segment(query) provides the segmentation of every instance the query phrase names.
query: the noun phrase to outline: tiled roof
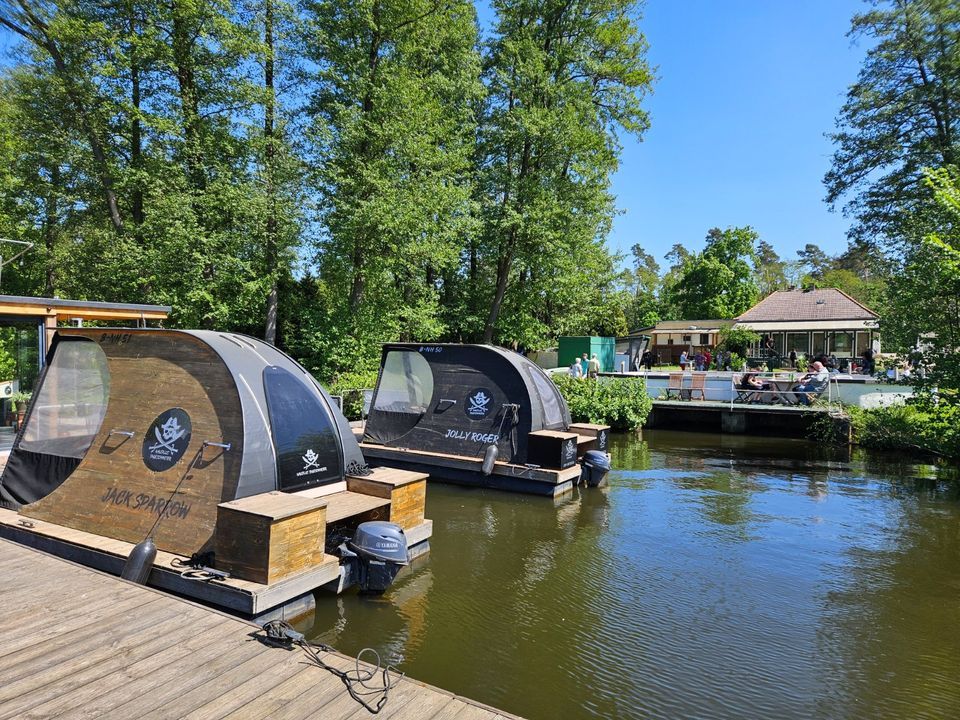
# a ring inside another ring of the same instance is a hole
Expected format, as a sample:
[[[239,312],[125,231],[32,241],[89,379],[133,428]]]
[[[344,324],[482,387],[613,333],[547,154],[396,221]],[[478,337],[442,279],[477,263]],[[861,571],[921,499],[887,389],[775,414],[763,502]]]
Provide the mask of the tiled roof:
[[[833,288],[820,288],[822,289],[776,291],[762,300],[737,318],[738,322],[765,322],[818,320],[822,321],[837,320],[865,319],[876,320],[879,316],[840,290]]]

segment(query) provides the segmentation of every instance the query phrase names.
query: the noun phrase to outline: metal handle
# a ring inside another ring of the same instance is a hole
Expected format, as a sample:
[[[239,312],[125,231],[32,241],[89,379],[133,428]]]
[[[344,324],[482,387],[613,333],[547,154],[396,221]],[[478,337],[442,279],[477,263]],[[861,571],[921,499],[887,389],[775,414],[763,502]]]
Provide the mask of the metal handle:
[[[457,400],[453,399],[444,399],[442,398],[438,400],[438,403],[445,403],[454,404],[454,406],[457,402]]]
[[[108,437],[114,435],[114,434],[121,435],[125,436],[132,439],[135,435],[134,431],[115,429],[111,429],[108,434]]]
[[[225,451],[230,451],[232,447],[232,443],[223,443],[211,441],[203,441],[203,447],[207,447],[209,446],[221,448]]]

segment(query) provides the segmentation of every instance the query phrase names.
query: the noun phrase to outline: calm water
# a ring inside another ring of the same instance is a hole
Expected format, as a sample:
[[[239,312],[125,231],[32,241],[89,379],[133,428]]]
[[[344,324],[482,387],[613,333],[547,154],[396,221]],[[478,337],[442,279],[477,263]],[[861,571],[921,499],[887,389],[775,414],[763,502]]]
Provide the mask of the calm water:
[[[548,499],[430,484],[427,511],[435,524],[431,555],[377,600],[351,595],[321,601],[309,633],[349,654],[371,645],[414,678],[531,718],[960,718],[960,492],[928,466],[896,464],[892,458],[821,450],[809,442],[649,431],[642,440],[619,437],[612,448],[615,471],[607,488],[582,492],[556,505]]]

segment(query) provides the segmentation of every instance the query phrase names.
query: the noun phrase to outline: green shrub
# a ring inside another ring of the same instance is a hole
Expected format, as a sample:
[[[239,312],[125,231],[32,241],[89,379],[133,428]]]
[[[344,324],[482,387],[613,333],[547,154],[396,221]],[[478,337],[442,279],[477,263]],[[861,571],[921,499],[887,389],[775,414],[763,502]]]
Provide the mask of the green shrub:
[[[338,374],[328,388],[330,394],[342,396],[343,400],[343,412],[348,420],[357,420],[362,419],[363,401],[363,390],[375,388],[378,372],[374,370],[360,371],[346,372]]]
[[[960,406],[953,404],[921,401],[866,410],[855,407],[845,409],[852,425],[853,441],[864,447],[889,450],[913,450],[955,459],[960,458]],[[814,426],[813,434],[818,440],[829,440],[825,417],[823,427]]]
[[[568,404],[572,418],[576,422],[584,422],[609,425],[613,430],[624,431],[639,429],[645,421],[652,407],[652,402],[647,393],[643,378],[613,378],[594,380],[573,378],[567,375],[554,374],[552,378]]]

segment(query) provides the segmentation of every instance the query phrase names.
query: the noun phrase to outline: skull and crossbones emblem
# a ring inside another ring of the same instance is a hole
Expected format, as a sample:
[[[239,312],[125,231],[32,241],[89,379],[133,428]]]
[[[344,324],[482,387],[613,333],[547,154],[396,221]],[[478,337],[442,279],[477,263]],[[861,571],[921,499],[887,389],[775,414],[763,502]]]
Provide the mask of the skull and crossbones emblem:
[[[302,459],[305,463],[304,470],[319,467],[319,455],[311,449],[308,449],[305,455],[302,456]]]
[[[176,417],[172,416],[162,425],[154,429],[155,435],[158,442],[148,448],[152,451],[163,448],[175,452],[177,451],[173,444],[185,434],[186,429],[181,427]]]
[[[481,390],[469,398],[469,402],[470,404],[468,410],[471,414],[485,414],[488,408],[487,407],[490,401],[490,397]]]

